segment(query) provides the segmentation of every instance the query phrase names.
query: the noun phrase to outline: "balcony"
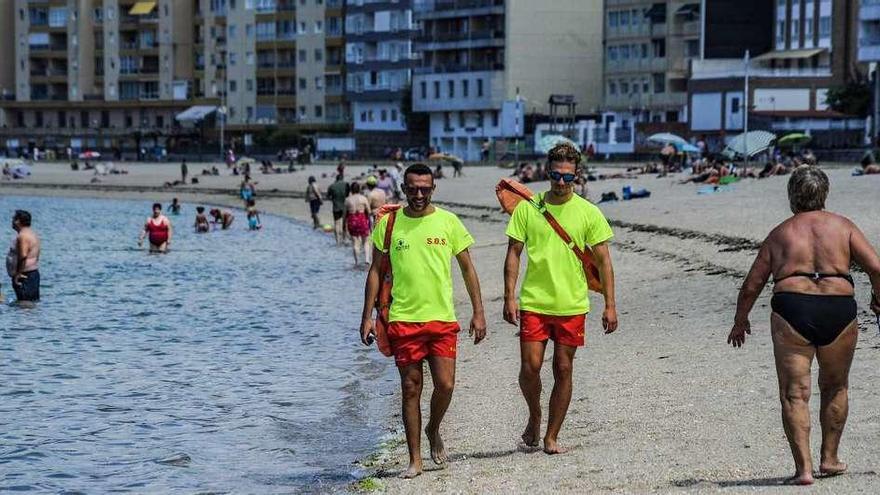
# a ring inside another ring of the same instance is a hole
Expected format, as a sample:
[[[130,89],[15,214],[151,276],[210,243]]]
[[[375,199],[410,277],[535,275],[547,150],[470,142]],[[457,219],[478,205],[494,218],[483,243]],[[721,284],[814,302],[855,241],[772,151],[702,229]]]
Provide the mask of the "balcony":
[[[498,71],[504,71],[504,63],[473,63],[464,65],[452,64],[444,64],[430,65],[414,68],[414,73],[422,75],[429,74],[457,73],[462,72]]]

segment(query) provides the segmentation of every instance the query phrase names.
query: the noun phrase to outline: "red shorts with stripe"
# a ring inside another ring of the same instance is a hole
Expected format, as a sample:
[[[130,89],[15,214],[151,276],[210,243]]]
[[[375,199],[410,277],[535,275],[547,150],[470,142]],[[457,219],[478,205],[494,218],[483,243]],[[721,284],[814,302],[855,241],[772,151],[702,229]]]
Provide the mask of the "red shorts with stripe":
[[[457,334],[461,330],[457,322],[443,322],[439,321],[419,322],[402,322],[396,321],[390,323],[387,333],[397,367],[402,367],[417,363],[429,356],[435,356],[455,359],[457,350]]]
[[[557,343],[574,347],[580,347],[585,345],[585,330],[586,314],[567,316],[557,316],[521,311],[520,320],[520,341],[529,341],[543,342],[549,339]]]

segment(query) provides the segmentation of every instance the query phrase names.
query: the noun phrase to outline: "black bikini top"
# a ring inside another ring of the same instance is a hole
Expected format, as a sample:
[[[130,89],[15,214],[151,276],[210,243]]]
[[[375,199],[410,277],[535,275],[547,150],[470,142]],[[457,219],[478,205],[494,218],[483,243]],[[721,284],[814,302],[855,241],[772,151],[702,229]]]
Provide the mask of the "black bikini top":
[[[787,276],[775,279],[773,283],[777,283],[782,280],[794,277],[806,277],[812,279],[815,283],[822,279],[831,278],[840,278],[845,280],[855,287],[854,280],[850,274],[825,274],[816,272],[812,273],[802,272],[795,272]]]

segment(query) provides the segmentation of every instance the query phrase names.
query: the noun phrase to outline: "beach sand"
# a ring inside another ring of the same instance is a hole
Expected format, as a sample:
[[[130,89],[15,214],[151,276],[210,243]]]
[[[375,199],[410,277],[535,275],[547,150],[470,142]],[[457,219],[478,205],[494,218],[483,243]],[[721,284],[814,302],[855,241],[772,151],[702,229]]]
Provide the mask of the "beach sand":
[[[396,447],[376,476],[388,493],[611,492],[703,492],[804,491],[774,486],[793,473],[793,465],[782,429],[769,330],[769,287],[758,302],[752,315],[753,333],[741,350],[726,346],[739,287],[760,242],[773,226],[789,216],[786,194],[787,177],[744,181],[723,192],[699,195],[700,186],[673,184],[677,178],[595,181],[588,185],[591,198],[627,185],[652,191],[651,198],[600,205],[616,229],[612,249],[616,274],[620,329],[613,335],[601,334],[602,296],[593,295],[593,315],[588,317],[587,348],[579,350],[575,365],[573,400],[559,440],[573,451],[557,457],[517,448],[527,414],[517,383],[519,357],[516,329],[502,321],[502,267],[507,241],[504,233],[507,217],[497,209],[493,186],[511,170],[483,167],[465,169],[465,178],[439,180],[435,201],[459,214],[476,239],[472,252],[482,284],[490,336],[477,347],[461,333],[456,392],[441,430],[452,460],[447,470],[429,472],[410,482],[395,478],[406,466],[405,446]],[[851,473],[832,479],[820,479],[810,493],[880,492],[880,395],[874,385],[879,379],[880,335],[867,307],[870,288],[865,274],[855,272],[861,336],[851,376],[850,418],[840,451]],[[91,172],[71,172],[66,165],[37,164],[32,179],[0,183],[3,194],[40,194],[170,200],[241,206],[234,194],[239,177],[206,177],[199,186],[163,192],[151,189],[179,176],[178,164],[127,165],[130,175],[102,177],[102,186],[120,187],[113,191],[75,189],[90,183]],[[850,177],[850,169],[832,169],[828,209],[854,219],[875,246],[880,245],[880,217],[876,212],[880,191],[880,176]],[[264,176],[256,172],[259,209],[309,223],[308,211],[302,197],[308,173],[318,176],[325,187],[332,179],[334,167],[313,165],[303,173]],[[470,312],[468,297],[455,269],[457,315],[466,329]],[[817,467],[819,445],[818,390],[813,380],[813,449]],[[549,351],[544,372],[544,408],[553,382]],[[426,380],[423,409],[427,411],[431,380]],[[321,219],[330,222],[329,204],[325,203]],[[348,167],[347,175],[358,175],[364,167]],[[189,164],[190,172],[201,171],[202,164]],[[398,414],[388,422],[401,429]],[[353,328],[352,345],[359,345]]]

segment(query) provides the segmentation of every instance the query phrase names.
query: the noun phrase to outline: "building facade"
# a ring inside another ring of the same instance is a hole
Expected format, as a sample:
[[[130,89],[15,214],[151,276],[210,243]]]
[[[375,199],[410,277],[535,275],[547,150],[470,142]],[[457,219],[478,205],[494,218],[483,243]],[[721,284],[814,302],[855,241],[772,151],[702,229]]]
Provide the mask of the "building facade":
[[[489,141],[522,137],[525,113],[549,114],[549,96],[561,94],[573,96],[581,108],[594,109],[601,104],[601,52],[584,48],[601,43],[601,4],[597,1],[557,0],[551,3],[521,0],[414,0],[414,17],[422,28],[415,47],[421,58],[413,76],[412,103],[413,111],[428,113],[430,142],[431,147],[471,160],[479,159],[481,148]]]
[[[701,3],[695,0],[605,0],[604,69],[604,108],[630,117],[637,122],[687,122],[687,81],[689,77],[690,61],[699,57],[702,26]]]
[[[772,49],[763,53],[752,53],[748,62],[749,94],[744,94],[747,61],[742,58],[706,58],[694,61],[689,86],[690,128],[693,133],[722,139],[743,131],[745,111],[749,112],[750,129],[758,128],[780,133],[796,131],[813,133],[816,147],[856,146],[860,144],[860,136],[864,129],[864,120],[840,114],[831,110],[826,100],[828,90],[856,80],[864,71],[857,59],[857,0],[778,0],[773,3],[773,28],[769,33]]]
[[[412,9],[412,0],[381,1],[347,0],[346,11],[346,97],[350,103],[354,131],[359,152],[372,156],[380,156],[385,150],[417,144],[422,144],[423,136],[417,133],[410,133],[407,117],[412,79],[412,70],[416,59],[413,44],[417,32]]]
[[[233,138],[273,125],[305,132],[346,129],[350,114],[344,98],[344,12],[342,0],[127,0],[1,0],[0,23],[12,26],[0,33],[7,38],[0,45],[0,63],[7,61],[0,73],[0,146],[13,150],[33,147],[48,148],[150,150],[165,147],[171,137],[193,134],[178,123],[175,117],[194,105],[220,109],[218,117]]]

